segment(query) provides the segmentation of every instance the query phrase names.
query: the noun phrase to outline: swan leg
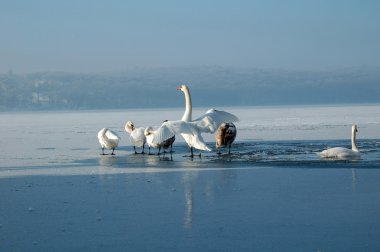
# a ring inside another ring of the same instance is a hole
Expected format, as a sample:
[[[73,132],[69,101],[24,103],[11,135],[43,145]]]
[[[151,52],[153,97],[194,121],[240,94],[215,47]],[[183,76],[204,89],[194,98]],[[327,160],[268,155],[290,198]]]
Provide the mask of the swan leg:
[[[161,146],[160,148],[159,146],[157,155],[160,155]]]
[[[136,154],[137,154],[135,146],[133,146],[134,152]]]
[[[199,156],[201,158],[202,157],[201,152],[199,154],[195,155],[193,151],[193,149],[191,146],[190,151],[190,157],[193,158],[195,156]]]
[[[164,154],[167,153],[172,153],[173,152],[172,149],[172,143],[170,146],[170,151],[166,151],[164,148]]]
[[[102,148],[102,152],[101,155],[105,155],[104,150],[104,148]]]
[[[172,143],[170,146],[170,151],[165,151],[164,149],[164,153],[168,153],[166,152],[170,153],[173,153],[172,148]]]
[[[111,155],[115,155],[114,152],[115,148],[113,148],[112,151]]]
[[[201,152],[197,155],[194,155],[193,149],[194,148],[190,147],[190,156],[189,157],[193,158],[195,156],[199,156],[201,158],[202,157]]]

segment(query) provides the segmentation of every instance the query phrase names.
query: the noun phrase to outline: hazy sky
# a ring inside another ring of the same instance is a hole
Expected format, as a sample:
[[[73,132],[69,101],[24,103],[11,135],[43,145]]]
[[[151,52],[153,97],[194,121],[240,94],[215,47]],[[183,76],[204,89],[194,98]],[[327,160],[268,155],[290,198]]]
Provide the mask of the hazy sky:
[[[102,71],[120,71],[132,67],[190,66],[216,65],[221,66],[295,69],[325,69],[358,66],[380,66],[380,0],[292,0],[282,1],[260,0],[208,1],[204,0],[168,1],[138,0],[134,1],[122,0],[95,1],[91,0],[0,0],[0,74],[10,70],[20,73],[39,71],[97,72]]]

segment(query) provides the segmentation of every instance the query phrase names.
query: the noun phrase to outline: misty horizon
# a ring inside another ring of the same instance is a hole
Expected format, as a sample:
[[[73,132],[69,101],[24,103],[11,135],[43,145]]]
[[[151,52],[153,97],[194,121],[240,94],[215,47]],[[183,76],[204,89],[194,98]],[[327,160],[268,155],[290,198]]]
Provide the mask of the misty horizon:
[[[179,85],[184,84],[188,85],[193,97],[194,105],[198,107],[243,106],[294,105],[313,105],[367,103],[380,103],[380,68],[354,68],[329,72],[272,70],[241,68],[211,67],[178,67],[174,68],[137,69],[116,73],[81,73],[43,72],[27,74],[19,74],[10,72],[0,75],[0,111],[36,110],[115,109],[132,108],[177,107],[183,105],[183,98],[176,89]]]

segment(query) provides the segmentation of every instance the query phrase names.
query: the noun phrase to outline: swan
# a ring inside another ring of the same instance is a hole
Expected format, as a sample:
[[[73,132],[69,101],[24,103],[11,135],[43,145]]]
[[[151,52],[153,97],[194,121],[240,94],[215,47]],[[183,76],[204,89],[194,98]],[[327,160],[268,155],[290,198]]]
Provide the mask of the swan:
[[[189,122],[181,120],[173,121],[166,121],[154,132],[152,142],[154,144],[158,144],[176,135],[177,134],[181,134],[186,142],[190,148],[190,156],[193,157],[193,148],[206,151],[212,151],[205,143],[201,134],[204,133],[214,133],[218,128],[224,121],[232,121],[230,122],[238,121],[238,118],[234,115],[230,113],[213,109],[210,109],[202,116],[195,120]]]
[[[177,89],[183,92],[185,97],[185,111],[183,115],[181,120],[185,122],[192,122],[192,104],[190,92],[188,86],[182,83]],[[204,116],[209,112],[214,112],[214,115],[212,117],[218,124],[217,129],[220,124],[227,121],[231,122],[238,121],[237,117],[227,112],[222,111],[218,111],[214,109],[209,109]],[[190,133],[181,133],[182,136],[188,144],[190,148],[191,156],[193,156],[193,152],[192,147],[194,147],[201,150],[205,150],[210,151],[210,150],[205,144],[201,148],[194,146],[195,142],[204,142],[199,133],[200,138],[193,135],[193,132],[190,131]],[[216,129],[212,129],[206,133],[214,133]],[[197,119],[198,121],[204,119],[203,117]]]
[[[102,128],[98,133],[98,137],[102,150],[102,155],[105,155],[104,151],[105,147],[107,149],[112,149],[112,151],[111,155],[115,155],[114,152],[115,148],[118,146],[120,138],[119,137],[116,133],[106,128]]]
[[[231,146],[231,145],[234,141],[236,137],[237,132],[236,127],[233,123],[222,123],[218,129],[216,136],[216,147],[218,150],[218,154],[221,154],[220,149],[222,147],[228,147],[228,154],[230,154]]]
[[[351,138],[352,148],[350,149],[342,147],[336,147],[328,149],[318,153],[321,157],[326,158],[339,158],[337,159],[351,158],[360,157],[360,153],[356,145],[356,141],[357,125],[353,123],[352,128],[352,133]]]
[[[165,153],[165,149],[168,149],[170,146],[170,152],[172,152],[172,146],[175,140],[175,136],[173,136],[170,138],[160,143],[155,143],[153,142],[154,134],[156,133],[151,126],[150,126],[145,129],[144,134],[145,134],[147,143],[149,147],[149,151],[148,153],[150,156],[150,148],[157,148],[159,149],[157,155],[160,155],[161,148],[163,148]]]
[[[136,128],[133,122],[132,121],[128,121],[125,126],[125,131],[130,134],[130,140],[133,146],[133,147],[135,154],[137,154],[136,149],[136,147],[142,147],[142,151],[141,154],[144,154],[144,147],[146,142],[146,138],[144,132],[144,128],[142,127]]]
[[[172,153],[172,146],[175,141],[175,136],[172,137],[164,141],[161,145],[164,150],[164,152],[165,154],[165,150],[169,148],[170,146],[170,153]],[[164,120],[164,122],[166,122],[169,120]]]

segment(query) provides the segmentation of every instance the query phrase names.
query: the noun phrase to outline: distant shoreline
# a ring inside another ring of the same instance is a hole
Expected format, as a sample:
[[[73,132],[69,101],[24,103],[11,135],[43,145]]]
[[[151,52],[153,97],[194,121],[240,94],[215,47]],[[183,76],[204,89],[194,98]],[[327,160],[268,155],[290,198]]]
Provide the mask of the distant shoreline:
[[[355,68],[343,70],[321,72],[315,71],[290,71],[219,67],[188,67],[186,68],[170,68],[144,69],[116,74],[80,74],[45,72],[29,74],[0,74],[0,111],[73,110],[88,110],[138,108],[172,108],[184,106],[184,97],[176,88],[181,84],[189,85],[194,107],[249,106],[307,106],[337,104],[357,104],[380,103],[380,68]]]

